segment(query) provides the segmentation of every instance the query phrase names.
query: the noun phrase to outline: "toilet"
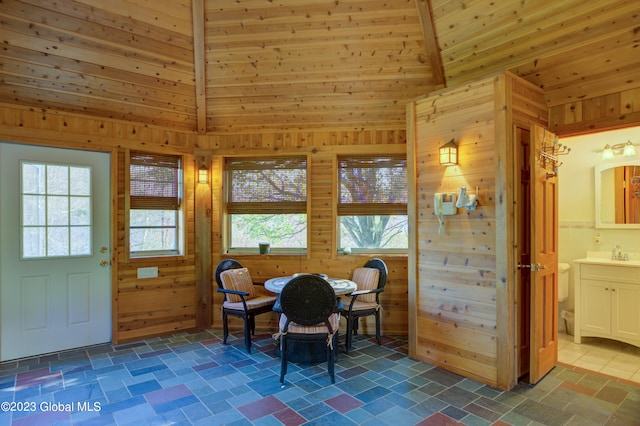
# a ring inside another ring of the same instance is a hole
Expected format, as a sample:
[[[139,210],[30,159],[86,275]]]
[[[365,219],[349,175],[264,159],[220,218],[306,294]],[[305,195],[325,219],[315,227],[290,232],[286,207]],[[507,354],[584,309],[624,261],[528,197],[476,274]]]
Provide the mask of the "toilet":
[[[574,335],[574,309],[563,309],[564,302],[567,300],[569,292],[569,273],[570,265],[566,263],[558,263],[558,297],[560,317],[563,321],[558,322],[559,331],[563,331],[570,335]]]
[[[569,290],[569,273],[570,265],[566,263],[558,263],[558,302],[562,302],[566,300],[568,296]]]

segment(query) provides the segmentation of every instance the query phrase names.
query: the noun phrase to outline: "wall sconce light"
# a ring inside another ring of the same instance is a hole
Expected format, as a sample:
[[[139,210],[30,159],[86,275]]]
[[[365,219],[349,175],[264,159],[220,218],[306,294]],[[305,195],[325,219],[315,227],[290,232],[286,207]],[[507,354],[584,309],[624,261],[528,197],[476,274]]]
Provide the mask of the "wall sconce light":
[[[439,148],[439,160],[440,164],[445,166],[458,165],[458,150],[457,145],[453,138],[449,142]]]
[[[201,166],[198,171],[198,183],[204,184],[208,183],[208,170],[205,166]]]
[[[602,160],[606,160],[613,159],[616,155],[620,154],[625,157],[635,156],[637,152],[636,149],[636,145],[631,142],[630,140],[625,143],[621,143],[612,145],[606,144],[601,152],[601,156]]]

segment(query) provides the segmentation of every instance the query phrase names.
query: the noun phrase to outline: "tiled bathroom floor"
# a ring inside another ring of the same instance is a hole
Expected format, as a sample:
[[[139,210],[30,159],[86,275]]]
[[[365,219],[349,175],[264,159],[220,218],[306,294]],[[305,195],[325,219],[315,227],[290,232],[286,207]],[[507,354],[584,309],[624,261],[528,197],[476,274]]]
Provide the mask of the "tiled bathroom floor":
[[[573,337],[559,331],[559,339],[558,362],[566,366],[571,366],[620,378],[640,383],[640,348],[621,342],[593,337],[583,338],[581,344],[573,343]]]

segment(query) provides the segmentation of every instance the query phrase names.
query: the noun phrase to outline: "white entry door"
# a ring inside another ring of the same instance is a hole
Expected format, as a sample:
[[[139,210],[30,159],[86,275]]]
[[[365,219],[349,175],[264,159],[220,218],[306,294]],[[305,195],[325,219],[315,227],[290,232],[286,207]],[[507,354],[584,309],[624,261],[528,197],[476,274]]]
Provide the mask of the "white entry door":
[[[111,340],[110,237],[110,154],[7,143],[0,144],[0,361],[107,342]]]

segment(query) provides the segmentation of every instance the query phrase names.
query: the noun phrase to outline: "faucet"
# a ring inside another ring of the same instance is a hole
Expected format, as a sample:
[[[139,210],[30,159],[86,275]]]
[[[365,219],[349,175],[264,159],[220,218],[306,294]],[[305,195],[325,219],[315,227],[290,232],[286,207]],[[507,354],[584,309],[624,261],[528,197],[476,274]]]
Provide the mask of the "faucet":
[[[611,259],[614,260],[628,260],[628,255],[626,254],[623,256],[621,249],[619,245],[614,245],[612,251],[612,255]]]

